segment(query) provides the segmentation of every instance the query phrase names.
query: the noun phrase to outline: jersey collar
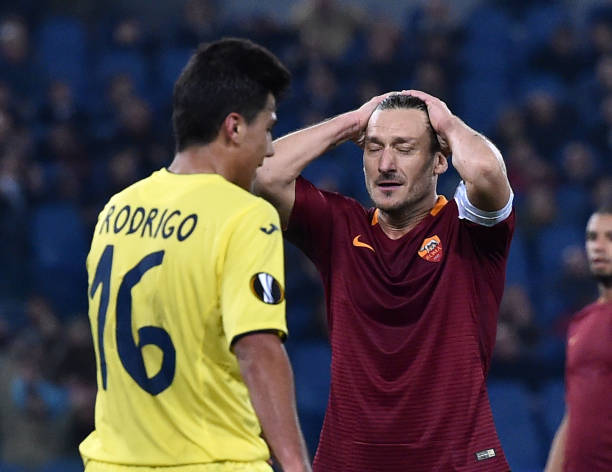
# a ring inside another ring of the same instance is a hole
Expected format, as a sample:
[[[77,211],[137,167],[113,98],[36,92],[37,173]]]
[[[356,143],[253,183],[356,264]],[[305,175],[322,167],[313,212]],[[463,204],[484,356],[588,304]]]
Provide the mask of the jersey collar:
[[[434,206],[430,211],[430,215],[435,216],[439,213],[444,206],[449,202],[443,195],[439,195]],[[379,210],[378,208],[374,211],[371,222],[371,226],[375,226],[378,222],[379,216]]]

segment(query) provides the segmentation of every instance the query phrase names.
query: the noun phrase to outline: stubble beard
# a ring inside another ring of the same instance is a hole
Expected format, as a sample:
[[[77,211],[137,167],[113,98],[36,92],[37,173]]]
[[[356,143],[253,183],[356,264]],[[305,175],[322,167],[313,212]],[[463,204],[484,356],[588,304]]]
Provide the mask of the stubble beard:
[[[593,276],[597,282],[605,288],[608,289],[612,288],[612,274],[608,273],[609,274],[603,274],[593,273]]]
[[[392,216],[400,216],[409,211],[418,204],[418,202],[427,196],[430,189],[427,188],[427,184],[423,182],[419,182],[411,188],[407,189],[403,197],[400,196],[395,202],[385,203],[374,196],[375,191],[372,187],[376,187],[374,183],[372,186],[366,185],[366,188],[370,197],[376,208]],[[380,192],[384,195],[386,191]],[[390,191],[388,195],[393,194]]]

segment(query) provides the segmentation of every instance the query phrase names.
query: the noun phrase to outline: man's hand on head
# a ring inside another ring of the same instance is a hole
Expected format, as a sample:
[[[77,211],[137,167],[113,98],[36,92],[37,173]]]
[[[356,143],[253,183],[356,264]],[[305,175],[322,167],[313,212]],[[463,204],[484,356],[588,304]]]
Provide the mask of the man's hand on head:
[[[451,112],[445,102],[436,97],[421,91],[415,90],[406,90],[405,93],[420,99],[426,104],[431,125],[436,133],[443,153],[448,157],[451,152],[448,142],[450,133],[453,126],[458,122],[458,118]]]
[[[354,129],[352,130],[350,139],[363,149],[364,144],[366,127],[371,116],[381,102],[389,96],[397,93],[407,94],[409,91],[392,91],[374,97],[365,103],[359,108],[349,113],[353,114],[355,121]]]

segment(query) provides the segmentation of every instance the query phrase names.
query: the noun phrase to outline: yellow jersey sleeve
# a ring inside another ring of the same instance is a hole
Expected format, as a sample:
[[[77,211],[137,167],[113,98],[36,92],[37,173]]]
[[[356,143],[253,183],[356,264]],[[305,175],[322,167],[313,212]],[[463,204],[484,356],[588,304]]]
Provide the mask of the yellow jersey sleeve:
[[[259,198],[254,205],[234,219],[230,227],[219,279],[221,284],[220,291],[222,322],[229,348],[237,336],[254,331],[276,331],[283,340],[287,334],[285,314],[283,242],[278,214],[272,206]]]

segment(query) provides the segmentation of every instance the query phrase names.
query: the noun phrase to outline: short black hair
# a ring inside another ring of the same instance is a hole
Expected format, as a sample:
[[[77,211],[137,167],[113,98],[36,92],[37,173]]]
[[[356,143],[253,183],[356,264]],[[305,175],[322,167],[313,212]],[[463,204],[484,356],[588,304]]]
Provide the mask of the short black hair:
[[[607,200],[605,201],[599,205],[597,207],[593,213],[596,214],[612,214],[612,200]]]
[[[430,149],[432,155],[442,151],[441,146],[438,140],[436,133],[431,124],[426,103],[419,98],[411,95],[397,93],[399,94],[391,94],[379,103],[376,110],[407,109],[417,109],[423,111],[426,115],[431,144]]]
[[[194,144],[201,145],[209,143],[215,138],[225,117],[230,113],[235,112],[241,114],[249,124],[265,106],[270,93],[278,100],[290,83],[290,73],[277,57],[265,48],[246,39],[234,38],[225,38],[218,41],[202,44],[191,57],[174,85],[172,120],[177,153]]]

